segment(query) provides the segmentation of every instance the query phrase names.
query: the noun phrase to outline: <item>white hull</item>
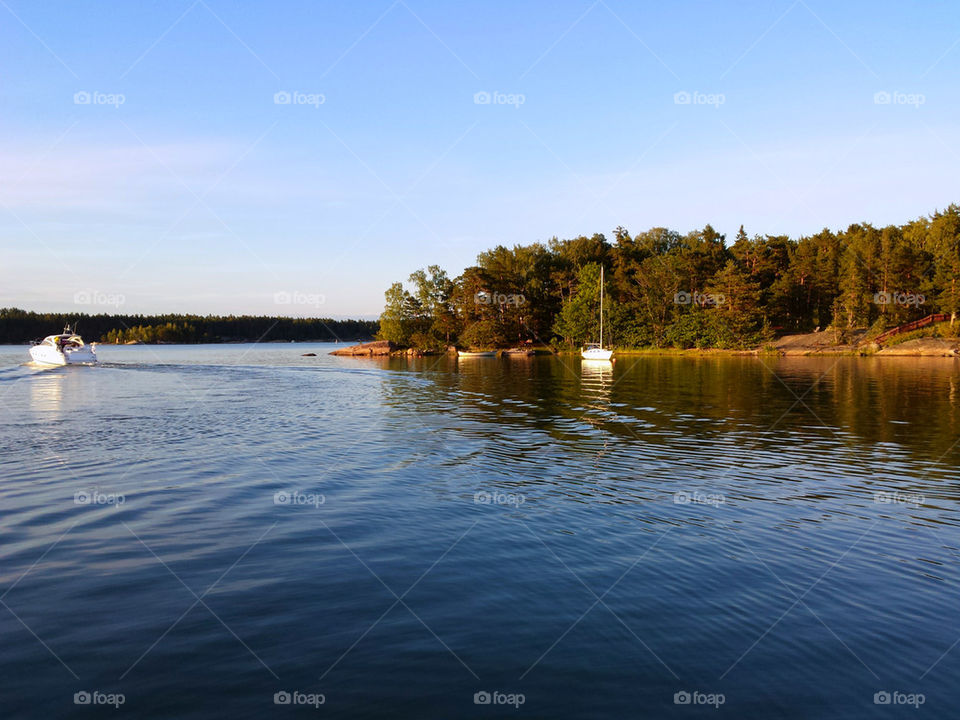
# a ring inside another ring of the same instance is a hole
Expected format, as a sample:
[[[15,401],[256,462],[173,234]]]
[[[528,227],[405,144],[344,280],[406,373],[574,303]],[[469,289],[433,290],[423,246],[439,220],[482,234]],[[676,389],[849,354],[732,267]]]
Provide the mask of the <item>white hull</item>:
[[[581,355],[584,360],[610,360],[612,356],[613,352],[612,350],[599,348],[590,348],[582,351]]]
[[[458,351],[458,358],[478,358],[497,357],[497,351],[468,352],[466,351]]]
[[[603,326],[604,273],[604,268],[601,263],[600,270],[600,334],[598,343],[590,343],[583,347],[581,353],[581,357],[585,360],[590,360],[609,361],[612,357],[613,351],[602,347],[604,339]]]
[[[80,364],[92,364],[98,362],[95,353],[89,345],[74,349],[68,348],[64,351],[48,345],[36,345],[30,348],[30,354],[33,361],[41,364],[57,366]]]

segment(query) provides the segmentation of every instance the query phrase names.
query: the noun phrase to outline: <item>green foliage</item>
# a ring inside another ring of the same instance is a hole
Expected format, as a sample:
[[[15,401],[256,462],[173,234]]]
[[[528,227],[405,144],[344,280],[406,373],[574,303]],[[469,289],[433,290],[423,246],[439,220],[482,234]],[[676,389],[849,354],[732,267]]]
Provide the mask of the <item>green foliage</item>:
[[[601,234],[507,248],[500,245],[479,255],[476,264],[451,281],[436,265],[409,277],[415,292],[407,293],[399,284],[391,288],[381,324],[381,335],[401,344],[412,343],[425,348],[442,339],[475,346],[510,345],[530,341],[568,348],[599,339],[599,268],[606,269],[604,343],[618,348],[663,347],[757,347],[775,335],[832,327],[837,338],[854,337],[869,325],[892,327],[934,312],[960,312],[960,206],[954,205],[901,226],[876,227],[856,223],[840,233],[825,229],[809,237],[751,236],[741,227],[731,245],[709,225],[684,235],[659,226],[633,236],[621,226],[614,231],[612,244]],[[917,301],[880,300],[912,295]],[[723,303],[708,300],[722,295]]]
[[[884,341],[884,345],[888,347],[904,343],[910,340],[927,337],[956,339],[960,333],[960,323],[956,323],[952,326],[948,321],[943,323],[937,323],[911,332],[898,334],[891,337]]]
[[[881,316],[870,326],[863,338],[864,341],[871,341],[887,330],[889,326],[887,319]]]
[[[386,304],[384,311],[381,315],[377,338],[381,340],[387,340],[402,346],[408,345],[411,337],[415,330],[415,299],[403,288],[402,283],[395,283],[385,292]]]
[[[446,347],[443,341],[438,338],[432,333],[418,332],[414,332],[409,339],[409,346],[428,352],[442,352]]]
[[[553,328],[556,335],[560,336],[568,344],[578,346],[590,342],[600,342],[599,334],[600,312],[599,304],[600,282],[600,266],[594,262],[582,267],[578,275],[576,294],[564,303]]]
[[[707,310],[695,306],[690,310],[685,312],[669,327],[666,338],[670,346],[681,348],[696,348],[701,349],[710,347],[723,348],[733,348],[739,346],[738,337],[727,323],[724,318],[715,311]]]
[[[606,317],[604,321],[609,323],[609,329],[604,328],[608,343],[612,346],[626,348],[639,348],[655,346],[655,338],[652,328],[643,321],[642,315],[638,308],[626,303],[619,303],[611,301],[609,309],[605,306]]]
[[[500,325],[494,318],[483,318],[471,324],[460,336],[460,345],[465,348],[476,350],[482,350],[500,347],[505,344],[506,338]]]
[[[11,308],[0,310],[0,343],[25,343],[59,331],[67,324],[71,324],[88,341],[111,343],[141,342],[148,343],[271,342],[282,341],[353,341],[370,339],[377,333],[378,321],[307,318],[282,318],[262,316],[228,316],[165,315],[155,316],[133,315],[38,313]]]

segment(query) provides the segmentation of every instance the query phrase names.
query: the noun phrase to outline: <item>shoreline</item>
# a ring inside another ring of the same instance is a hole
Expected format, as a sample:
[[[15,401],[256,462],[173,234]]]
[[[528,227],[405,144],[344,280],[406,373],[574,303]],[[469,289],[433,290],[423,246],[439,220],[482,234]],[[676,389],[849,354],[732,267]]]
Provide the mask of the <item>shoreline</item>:
[[[797,357],[905,357],[955,359],[960,356],[960,339],[952,339],[929,337],[916,338],[885,346],[870,342],[857,345],[820,343],[823,332],[806,336],[785,336],[761,347],[740,349],[718,348],[612,348],[618,356],[740,357],[744,356]],[[418,357],[456,355],[453,351],[426,351],[413,348],[402,348],[386,341],[367,342],[334,350],[331,355],[351,357]],[[536,356],[553,355],[567,357],[579,356],[579,350],[565,350],[557,351],[545,346],[538,346],[534,349]]]

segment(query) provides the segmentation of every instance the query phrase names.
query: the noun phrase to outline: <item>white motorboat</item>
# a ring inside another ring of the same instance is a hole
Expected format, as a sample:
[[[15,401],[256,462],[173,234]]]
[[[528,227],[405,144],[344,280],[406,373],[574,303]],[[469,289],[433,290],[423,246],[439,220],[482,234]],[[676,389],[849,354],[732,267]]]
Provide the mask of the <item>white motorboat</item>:
[[[498,351],[458,351],[457,358],[494,358],[498,356]]]
[[[601,264],[600,287],[600,343],[588,343],[582,348],[581,357],[585,360],[595,360],[606,361],[611,359],[613,353],[612,349],[603,349],[603,307],[604,285],[604,269]]]
[[[60,366],[79,364],[95,364],[97,360],[95,348],[95,343],[89,345],[85,344],[82,338],[67,325],[61,334],[48,336],[41,342],[34,345],[30,348],[30,354],[33,361],[40,364]]]

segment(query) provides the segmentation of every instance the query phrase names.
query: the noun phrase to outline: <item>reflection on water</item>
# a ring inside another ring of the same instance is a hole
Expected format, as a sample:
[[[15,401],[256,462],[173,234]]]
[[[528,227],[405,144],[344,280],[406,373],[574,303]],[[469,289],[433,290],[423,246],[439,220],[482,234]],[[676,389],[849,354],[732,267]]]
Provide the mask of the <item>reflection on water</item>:
[[[593,425],[600,426],[604,419],[615,418],[615,414],[610,408],[611,389],[613,385],[613,363],[608,361],[583,359],[580,363],[580,382],[582,394],[582,406],[586,411],[582,417]],[[604,450],[598,453],[595,459],[595,465],[599,465],[600,460],[607,449],[605,440]]]
[[[932,715],[946,718],[960,700],[954,679],[960,662],[949,650],[958,631],[960,508],[958,365],[947,359],[621,356],[613,365],[565,357],[503,358],[460,363],[450,358],[333,359],[319,346],[104,347],[102,367],[40,372],[21,368],[1,352],[0,475],[0,594],[35,635],[0,606],[5,717],[70,717],[78,688],[124,692],[139,717],[261,717],[271,712],[277,691],[324,692],[333,717],[481,717],[472,697],[482,689],[524,693],[530,717],[687,716],[672,700],[679,691],[723,692],[727,712],[742,718],[874,717],[877,691],[921,692]],[[75,502],[76,491],[93,486],[126,499],[121,507]],[[323,504],[276,503],[275,495],[293,491],[326,498]]]
[[[591,360],[585,359],[581,361],[581,378],[585,387],[592,386],[596,386],[605,387],[609,381],[613,379],[613,363],[609,361]]]
[[[67,377],[64,373],[48,370],[41,373],[29,384],[32,409],[44,413],[51,413],[45,417],[52,419],[57,418],[62,409],[64,385]]]
[[[605,431],[636,439],[630,429],[640,428],[666,437],[677,433],[709,439],[750,435],[760,447],[773,449],[793,432],[865,444],[899,443],[901,451],[917,454],[918,460],[929,461],[947,452],[955,456],[953,445],[960,434],[957,388],[960,383],[960,370],[954,360],[937,358],[821,358],[622,356],[616,364],[584,361],[571,357],[538,357],[524,363],[493,360],[459,365],[444,358],[379,360],[378,366],[392,371],[384,386],[385,402],[428,410],[445,406],[448,412],[464,413],[475,409],[474,420],[501,423],[505,412],[512,422],[539,428],[541,419],[580,421],[589,400],[605,400],[615,412]],[[406,394],[407,385],[395,378],[411,374],[429,377],[431,385]]]

